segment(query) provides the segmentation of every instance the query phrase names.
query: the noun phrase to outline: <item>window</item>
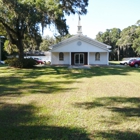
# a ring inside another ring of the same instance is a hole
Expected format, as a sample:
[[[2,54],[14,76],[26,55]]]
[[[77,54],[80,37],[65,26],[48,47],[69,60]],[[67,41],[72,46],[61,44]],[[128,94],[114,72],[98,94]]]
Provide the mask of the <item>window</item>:
[[[64,60],[64,55],[61,51],[59,54],[59,60],[62,61]]]
[[[100,53],[98,51],[95,55],[95,60],[100,60]]]

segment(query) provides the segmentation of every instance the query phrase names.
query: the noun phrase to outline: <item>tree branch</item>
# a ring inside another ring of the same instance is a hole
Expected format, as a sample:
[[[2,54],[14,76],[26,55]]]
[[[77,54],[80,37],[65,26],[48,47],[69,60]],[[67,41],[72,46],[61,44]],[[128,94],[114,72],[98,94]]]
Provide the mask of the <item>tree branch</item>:
[[[0,24],[1,22],[3,26],[9,31],[16,35],[17,35],[17,33],[5,23],[4,23],[2,19],[0,19]]]

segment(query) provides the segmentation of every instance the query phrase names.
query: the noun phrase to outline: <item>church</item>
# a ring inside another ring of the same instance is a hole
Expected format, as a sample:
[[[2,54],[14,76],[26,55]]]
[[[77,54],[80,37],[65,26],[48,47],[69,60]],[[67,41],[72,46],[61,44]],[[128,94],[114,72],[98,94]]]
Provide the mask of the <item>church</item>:
[[[93,39],[83,35],[82,31],[81,20],[79,15],[78,26],[77,34],[76,35],[70,38],[66,39],[59,43],[51,46],[51,65],[109,65],[109,54],[111,46],[105,44]]]

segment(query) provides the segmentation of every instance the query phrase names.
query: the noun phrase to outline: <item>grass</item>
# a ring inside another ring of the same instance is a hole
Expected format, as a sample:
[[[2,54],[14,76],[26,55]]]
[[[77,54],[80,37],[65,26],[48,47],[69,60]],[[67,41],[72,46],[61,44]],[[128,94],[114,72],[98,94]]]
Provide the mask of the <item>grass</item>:
[[[5,140],[129,140],[136,140],[140,139],[140,88],[139,84],[140,78],[140,68],[122,67],[93,67],[89,70],[77,69],[69,69],[65,67],[48,67],[32,69],[17,69],[1,66],[0,69],[0,139]]]

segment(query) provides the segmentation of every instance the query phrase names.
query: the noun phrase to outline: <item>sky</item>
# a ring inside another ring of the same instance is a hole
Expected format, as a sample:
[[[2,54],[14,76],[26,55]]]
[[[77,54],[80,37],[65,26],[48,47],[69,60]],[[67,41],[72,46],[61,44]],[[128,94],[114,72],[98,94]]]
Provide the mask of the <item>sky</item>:
[[[118,28],[122,30],[127,27],[132,25],[136,24],[137,21],[140,20],[140,0],[89,0],[89,4],[87,8],[87,14],[81,16],[81,22],[83,35],[85,35],[91,38],[95,39],[98,32],[105,32],[106,30],[107,29]],[[77,33],[78,17],[78,15],[73,15],[66,17],[67,21],[68,22],[66,22],[69,27],[69,33],[73,35]],[[53,36],[53,34],[48,28],[46,31],[45,29],[43,36],[50,35],[48,36]]]

